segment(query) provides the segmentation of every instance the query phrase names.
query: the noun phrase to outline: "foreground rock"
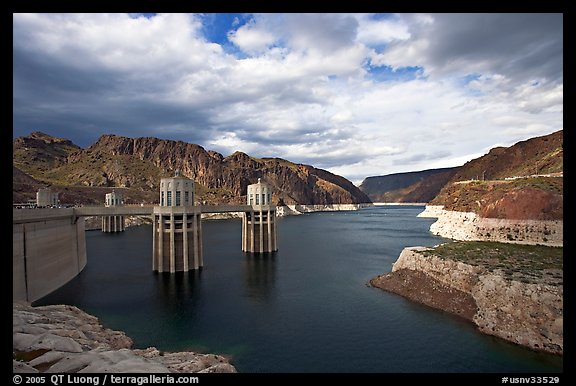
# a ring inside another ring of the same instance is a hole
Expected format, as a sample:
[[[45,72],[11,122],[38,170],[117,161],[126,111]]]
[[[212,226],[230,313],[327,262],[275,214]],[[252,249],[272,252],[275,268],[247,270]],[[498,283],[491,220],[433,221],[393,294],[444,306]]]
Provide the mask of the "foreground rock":
[[[423,254],[429,248],[413,247],[404,249],[392,268],[392,272],[375,278],[370,281],[371,285],[406,297],[410,299],[463,317],[473,322],[481,332],[499,337],[514,343],[536,350],[563,355],[563,285],[553,285],[542,283],[527,283],[504,277],[499,271],[491,272],[482,267]]]
[[[90,315],[75,307],[66,305],[57,305],[34,307],[13,302],[13,372],[47,372],[51,373],[100,372],[132,372],[147,373],[192,372],[207,373],[218,372],[233,373],[237,371],[224,356],[187,352],[164,353],[153,347],[145,349],[131,349],[133,342],[125,333],[104,328],[94,316]]]

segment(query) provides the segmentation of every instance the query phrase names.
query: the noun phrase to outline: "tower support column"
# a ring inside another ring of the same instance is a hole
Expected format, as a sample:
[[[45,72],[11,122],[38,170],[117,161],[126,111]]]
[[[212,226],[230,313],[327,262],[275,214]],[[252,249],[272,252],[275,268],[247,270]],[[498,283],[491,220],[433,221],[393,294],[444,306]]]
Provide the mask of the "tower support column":
[[[203,265],[201,227],[201,208],[196,206],[182,207],[167,207],[158,206],[154,208],[154,221],[153,232],[154,236],[153,249],[153,270],[159,272],[169,272],[173,273],[182,271],[186,272],[192,270],[201,268]]]
[[[267,205],[265,206],[255,206],[249,211],[244,212],[242,219],[242,251],[252,253],[268,253],[277,251],[276,219],[275,218],[276,206]]]

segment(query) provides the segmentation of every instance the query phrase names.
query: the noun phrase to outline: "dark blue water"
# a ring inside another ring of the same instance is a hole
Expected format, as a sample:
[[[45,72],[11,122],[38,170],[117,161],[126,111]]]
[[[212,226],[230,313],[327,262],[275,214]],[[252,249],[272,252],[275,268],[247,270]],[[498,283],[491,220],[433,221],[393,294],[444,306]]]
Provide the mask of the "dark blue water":
[[[444,240],[430,234],[428,230],[433,220],[416,218],[422,207],[376,207],[354,212],[319,213],[279,219],[279,251],[273,256],[255,257],[241,253],[241,220],[203,221],[204,257],[205,266],[202,271],[185,274],[153,274],[151,226],[131,227],[121,234],[87,233],[88,265],[79,277],[36,304],[65,303],[75,305],[99,317],[105,326],[126,331],[134,340],[136,347],[155,346],[164,351],[188,350],[222,353],[230,356],[240,372],[499,372],[562,371],[562,358],[533,352],[477,332],[473,325],[456,317],[409,301],[399,296],[365,286],[370,278],[388,271],[405,246],[431,246]]]

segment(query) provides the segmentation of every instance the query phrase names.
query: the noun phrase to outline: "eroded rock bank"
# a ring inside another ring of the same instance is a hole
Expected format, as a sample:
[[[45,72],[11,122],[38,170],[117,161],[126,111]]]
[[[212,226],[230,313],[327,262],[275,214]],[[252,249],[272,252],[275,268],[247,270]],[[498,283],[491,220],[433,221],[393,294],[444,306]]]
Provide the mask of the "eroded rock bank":
[[[133,341],[123,332],[104,328],[95,317],[73,306],[63,305],[54,305],[38,307],[32,307],[26,304],[13,303],[13,372],[46,372],[50,373],[103,372],[166,373],[172,372],[179,373],[212,373],[216,372],[231,373],[237,372],[228,359],[220,355],[185,352],[164,353],[153,347],[142,349],[132,349]]]
[[[477,213],[444,210],[442,205],[428,205],[424,211],[417,217],[439,218],[436,222],[431,225],[430,231],[436,235],[457,240],[482,241],[495,241],[509,243],[556,246],[563,246],[563,220],[546,220],[512,219],[481,217]]]
[[[283,205],[277,207],[278,216],[298,215],[306,213],[320,212],[343,211],[355,211],[367,207],[374,205],[370,203],[365,203],[363,204],[337,204],[315,205],[303,205],[299,204],[293,205]]]
[[[420,247],[411,247],[403,250],[390,273],[376,277],[370,281],[371,285],[406,297],[410,299],[463,317],[473,322],[480,331],[535,350],[563,355],[563,285],[552,285],[541,283],[527,283],[506,278],[498,271],[490,271],[485,268],[421,253],[432,249]]]

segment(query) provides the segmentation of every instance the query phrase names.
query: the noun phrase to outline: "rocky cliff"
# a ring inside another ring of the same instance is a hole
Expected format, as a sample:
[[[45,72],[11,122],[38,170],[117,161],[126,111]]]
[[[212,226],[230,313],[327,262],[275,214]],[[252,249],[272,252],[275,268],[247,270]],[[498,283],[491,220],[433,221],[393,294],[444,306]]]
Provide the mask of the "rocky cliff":
[[[450,182],[478,179],[485,180],[503,179],[508,177],[538,175],[543,174],[558,173],[563,171],[563,129],[551,134],[533,138],[519,142],[509,147],[494,147],[485,155],[467,162],[457,170]]]
[[[32,171],[32,174],[41,174],[46,171],[65,164],[69,155],[74,152],[81,150],[81,148],[73,143],[69,140],[50,136],[41,132],[33,132],[28,136],[15,138],[13,142],[13,161],[15,166],[23,170]]]
[[[499,147],[491,149],[488,154],[468,162],[459,168],[434,199],[428,202],[432,205],[443,205],[446,210],[477,213],[482,217],[510,219],[543,220],[561,220],[563,216],[563,130],[551,134],[519,142],[509,147]]]
[[[175,169],[180,169],[184,175],[194,180],[199,198],[210,203],[240,203],[248,185],[261,178],[274,187],[273,202],[282,204],[326,205],[331,204],[354,204],[370,202],[369,198],[349,181],[327,171],[277,158],[255,158],[241,152],[237,152],[227,157],[194,144],[148,137],[140,138],[131,138],[113,135],[103,135],[90,148],[69,152],[65,163],[58,163],[48,170],[38,170],[34,161],[18,147],[28,140],[24,138],[16,139],[14,143],[15,155],[14,164],[24,172],[42,182],[64,186],[68,185],[90,187],[121,187],[140,192],[157,192],[160,177],[173,175]],[[42,146],[49,146],[47,141]]]
[[[563,290],[562,279],[553,281],[541,279],[534,279],[533,273],[524,275],[521,279],[507,276],[502,268],[490,269],[486,265],[476,261],[473,265],[436,256],[431,249],[420,247],[405,248],[392,268],[392,272],[375,278],[370,281],[371,285],[406,297],[410,299],[463,317],[473,322],[481,332],[499,337],[514,343],[537,350],[557,354],[563,354]],[[516,270],[514,264],[510,264],[509,269]],[[563,271],[555,269],[555,275]],[[497,256],[496,260],[501,261],[501,256]]]
[[[95,317],[73,306],[61,305],[34,307],[13,302],[13,373],[29,372],[66,373],[86,372],[95,373],[103,372],[134,373],[188,373],[192,372],[207,373],[233,373],[237,371],[227,358],[218,355],[187,352],[164,353],[153,347],[142,349],[132,349],[132,340],[125,333],[104,328]]]

